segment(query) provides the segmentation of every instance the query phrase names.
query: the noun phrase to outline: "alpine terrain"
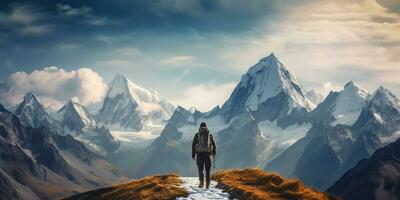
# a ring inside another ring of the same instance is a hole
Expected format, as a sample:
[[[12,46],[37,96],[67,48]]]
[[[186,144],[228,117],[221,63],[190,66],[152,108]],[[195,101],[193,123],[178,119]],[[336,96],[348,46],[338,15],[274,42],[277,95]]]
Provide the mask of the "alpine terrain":
[[[8,111],[0,104],[0,166],[1,198],[8,199],[53,199],[67,196],[79,192],[120,181],[123,178],[118,170],[111,164],[104,160],[102,156],[94,152],[83,143],[75,139],[70,135],[63,135],[53,131],[45,126],[33,127],[29,125],[25,126],[26,120],[23,124],[20,119],[22,115],[25,117],[21,119],[39,119],[35,114],[42,114],[46,110],[41,110],[41,113],[36,113],[37,109],[44,108],[41,104],[33,95],[25,96],[24,102],[18,107],[22,108],[15,113],[23,114],[18,116]],[[24,106],[28,106],[27,102],[33,103],[29,114],[28,112],[24,112]]]
[[[342,176],[333,186],[328,189],[328,192],[336,195],[344,199],[363,199],[367,200],[372,199],[400,199],[400,182],[399,178],[400,172],[400,138],[398,140],[376,151],[370,158],[361,160],[351,169]]]
[[[335,199],[313,189],[324,190],[347,199],[364,199],[357,192],[364,184],[376,198],[396,197],[396,158],[385,154],[396,147],[394,142],[400,138],[400,100],[387,89],[379,86],[372,94],[351,80],[339,91],[332,91],[324,98],[314,90],[305,90],[288,68],[272,52],[252,66],[243,74],[229,97],[221,106],[217,105],[209,111],[203,112],[193,107],[189,109],[179,106],[175,106],[152,90],[141,87],[123,75],[117,74],[108,86],[107,93],[98,112],[90,112],[85,106],[74,100],[69,100],[58,111],[50,112],[34,94],[28,92],[12,113],[1,105],[0,130],[1,153],[0,172],[1,195],[16,199],[49,199],[65,197],[125,180],[125,175],[134,178],[146,178],[130,183],[87,192],[69,198],[90,199],[107,192],[111,199],[119,195],[130,195],[132,190],[138,191],[133,197],[150,198],[154,190],[161,190],[173,198],[241,198],[260,199],[267,198],[293,199],[291,190],[300,191],[305,188],[310,199],[315,195],[320,199]],[[234,171],[245,176],[255,176],[256,180],[236,179],[230,171],[218,172],[212,184],[213,188],[207,192],[195,188],[197,171],[196,162],[191,159],[192,142],[201,122],[205,122],[217,144],[217,152],[212,171],[239,168],[259,167],[269,172],[276,172],[287,178],[297,178],[302,181],[287,181],[278,175],[271,177],[259,171]],[[253,182],[262,183],[282,184],[272,191],[280,191],[285,194],[263,193],[271,188],[250,186]],[[180,175],[153,176],[155,174],[166,174],[175,173]]]
[[[174,110],[174,106],[165,100],[159,97],[156,91],[145,89],[137,85],[121,74],[117,74],[111,84],[104,101],[103,105],[98,114],[97,117],[99,121],[105,124],[111,125],[117,129],[126,129],[135,131],[139,131],[149,126],[163,124],[168,120]]]
[[[308,112],[315,106],[304,95],[304,90],[294,77],[287,69],[283,63],[279,61],[274,54],[270,54],[249,69],[247,73],[243,75],[240,81],[227,101],[221,107],[217,106],[208,112],[201,112],[195,109],[188,110],[178,106],[158,138],[142,151],[147,155],[141,157],[143,164],[139,164],[140,168],[133,174],[139,177],[156,173],[178,172],[184,175],[196,175],[195,163],[191,160],[190,150],[193,137],[197,130],[200,122],[205,121],[216,139],[218,147],[217,157],[218,163],[216,168],[221,169],[236,167],[263,166],[270,160],[306,134],[312,125],[305,120]]]

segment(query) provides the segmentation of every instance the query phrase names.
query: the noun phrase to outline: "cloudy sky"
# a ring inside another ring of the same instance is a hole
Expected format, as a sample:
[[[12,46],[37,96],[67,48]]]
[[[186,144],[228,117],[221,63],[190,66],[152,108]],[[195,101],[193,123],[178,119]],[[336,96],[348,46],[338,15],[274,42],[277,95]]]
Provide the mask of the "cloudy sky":
[[[381,84],[400,96],[400,0],[249,0],[120,0],[116,1],[62,0],[12,1],[2,0],[0,11],[0,103],[11,105],[20,101],[24,93],[32,90],[47,106],[58,107],[68,99],[74,98],[86,106],[100,101],[106,92],[107,85],[117,73],[122,73],[139,85],[157,90],[159,94],[173,102],[187,107],[193,105],[201,110],[207,110],[217,104],[222,104],[248,68],[272,51],[284,62],[306,89],[315,89],[325,94],[333,89],[338,90],[351,79],[371,92]]]

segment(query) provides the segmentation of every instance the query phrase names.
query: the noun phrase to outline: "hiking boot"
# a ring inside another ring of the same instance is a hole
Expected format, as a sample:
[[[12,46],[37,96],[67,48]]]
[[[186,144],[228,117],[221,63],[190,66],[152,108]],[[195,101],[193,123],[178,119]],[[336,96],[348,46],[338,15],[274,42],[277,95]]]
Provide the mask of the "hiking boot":
[[[202,188],[203,188],[204,184],[203,182],[200,182],[199,186],[197,187]]]
[[[210,183],[208,181],[206,184],[206,189],[210,189],[209,188]]]

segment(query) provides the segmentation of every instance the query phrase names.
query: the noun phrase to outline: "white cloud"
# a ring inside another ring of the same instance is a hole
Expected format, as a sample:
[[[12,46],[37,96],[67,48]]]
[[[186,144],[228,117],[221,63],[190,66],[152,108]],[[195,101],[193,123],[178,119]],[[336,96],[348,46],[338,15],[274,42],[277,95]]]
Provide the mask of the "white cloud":
[[[112,59],[110,60],[105,60],[99,61],[95,63],[96,66],[105,67],[126,67],[130,65],[130,64],[129,60],[121,59]]]
[[[141,54],[141,53],[140,49],[131,47],[126,47],[122,48],[119,48],[115,50],[117,51],[119,55],[131,57],[133,56],[137,56]]]
[[[203,111],[209,111],[217,105],[221,105],[228,99],[234,88],[236,84],[232,82],[231,83],[217,84],[213,83],[209,83],[196,85],[189,87],[183,91],[183,95],[180,95],[179,98],[172,99],[172,102],[176,103],[177,105],[181,105],[187,108],[189,108],[193,106],[197,108],[198,110]]]
[[[74,8],[69,5],[65,4],[57,4],[57,8],[59,12],[67,16],[82,16],[93,15],[91,14],[93,10],[93,9],[89,7],[85,6],[84,6],[80,8]]]
[[[114,38],[109,36],[108,36],[101,35],[97,37],[97,41],[98,39],[99,41],[104,43],[108,45],[110,45],[114,43]]]
[[[82,21],[87,24],[95,26],[104,25],[107,21],[107,19],[96,16],[93,14],[93,10],[92,8],[87,6],[83,6],[78,8],[74,8],[67,4],[59,4],[61,3],[57,4],[57,8],[58,12],[67,17],[80,17],[84,18]]]
[[[0,83],[0,101],[9,106],[15,105],[22,101],[23,96],[28,92],[31,92],[37,95],[40,100],[47,106],[55,108],[59,108],[68,100],[72,98],[78,101],[84,105],[87,105],[101,101],[106,92],[107,86],[106,84],[100,75],[88,68],[81,68],[77,70],[67,71],[53,66],[50,67],[47,67],[41,70],[36,70],[31,73],[21,72],[15,72],[7,79]]]
[[[56,47],[57,48],[61,50],[69,51],[70,50],[75,50],[81,47],[81,45],[72,43],[59,43],[61,44],[57,44]]]
[[[161,60],[161,63],[167,65],[178,67],[200,67],[204,66],[204,65],[198,62],[195,57],[191,56],[186,56],[177,56],[165,58]]]
[[[14,6],[10,13],[9,12],[8,20],[19,23],[30,24],[39,20],[43,18],[45,16],[44,15],[41,11],[41,10],[33,6],[27,5],[21,5],[19,6]]]
[[[50,32],[54,26],[54,25],[42,23],[47,18],[49,18],[49,14],[41,9],[41,8],[36,6],[25,4],[27,5],[19,4],[14,4],[11,9],[8,13],[0,12],[0,25],[5,27],[5,28],[23,35],[41,35]]]
[[[315,89],[315,90],[319,93],[324,97],[325,97],[330,93],[328,92],[335,91],[341,91],[343,88],[343,86],[337,85],[335,85],[330,82],[325,82],[320,86]]]
[[[255,63],[258,59],[274,51],[278,57],[286,64],[291,72],[296,75],[299,80],[306,82],[306,86],[316,86],[328,81],[335,85],[342,85],[351,80],[366,86],[368,90],[373,90],[376,86],[396,83],[400,85],[400,79],[396,78],[400,76],[400,61],[399,57],[400,43],[400,15],[383,7],[374,0],[350,1],[340,0],[336,1],[324,0],[318,0],[306,5],[290,9],[275,22],[262,22],[252,30],[240,35],[223,36],[225,45],[221,51],[220,55],[224,63],[240,71]],[[262,31],[266,26],[268,30]],[[394,91],[399,94],[400,90]]]

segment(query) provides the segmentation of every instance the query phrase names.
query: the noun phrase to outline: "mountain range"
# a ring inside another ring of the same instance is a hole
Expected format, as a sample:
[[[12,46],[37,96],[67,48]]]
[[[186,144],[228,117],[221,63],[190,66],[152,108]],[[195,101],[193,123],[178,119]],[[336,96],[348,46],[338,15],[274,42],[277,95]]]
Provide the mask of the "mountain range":
[[[308,185],[321,189],[326,189],[330,186],[348,170],[356,164],[359,160],[370,157],[376,150],[383,147],[399,138],[399,132],[400,128],[398,122],[400,116],[399,101],[390,91],[382,87],[378,88],[372,95],[366,96],[365,101],[358,101],[352,100],[355,106],[348,106],[351,111],[349,116],[343,115],[348,119],[337,123],[338,118],[334,117],[335,109],[329,109],[338,102],[340,95],[346,90],[346,86],[343,92],[339,93],[331,93],[319,106],[325,108],[324,115],[329,117],[315,123],[305,137],[295,143],[275,159],[266,165],[266,169],[276,171],[290,177],[298,177]],[[355,113],[359,113],[357,118],[352,118]],[[351,90],[358,94],[360,90]],[[315,173],[320,173],[320,176],[315,176]],[[354,87],[347,83],[347,87]],[[328,112],[325,110],[333,110],[333,112]],[[317,108],[313,111],[318,112]]]
[[[83,143],[75,139],[70,135],[62,135],[49,129],[44,125],[40,125],[39,127],[25,126],[26,122],[33,122],[29,121],[22,122],[19,116],[13,114],[0,105],[0,164],[1,193],[3,199],[51,199],[58,198],[116,182],[122,180],[123,177],[117,168],[108,162],[100,155],[90,149]],[[23,103],[30,102],[37,106],[40,112],[42,105],[31,96],[26,96]],[[36,109],[29,110],[29,112],[35,113]],[[21,110],[17,110],[17,114],[24,108],[20,106]],[[29,119],[38,119],[37,116]],[[26,115],[22,115],[25,119]]]
[[[174,105],[158,95],[156,91],[141,87],[123,75],[117,74],[111,83],[98,113],[90,113],[84,106],[70,99],[58,112],[49,112],[34,94],[28,93],[12,114],[3,107],[4,117],[16,124],[5,123],[1,136],[3,142],[10,143],[10,149],[25,147],[34,154],[21,150],[21,157],[31,157],[33,164],[48,156],[36,157],[36,152],[53,152],[55,161],[43,160],[40,167],[50,171],[70,183],[70,176],[76,177],[73,167],[78,171],[88,171],[87,164],[70,164],[70,160],[96,161],[115,165],[130,177],[142,177],[155,174],[177,172],[184,176],[192,176],[197,174],[195,163],[191,159],[191,144],[200,122],[206,122],[217,143],[216,169],[258,167],[279,173],[286,177],[298,177],[307,185],[320,190],[328,189],[360,161],[369,158],[379,149],[400,138],[400,101],[388,89],[381,87],[370,93],[352,81],[346,83],[341,91],[332,91],[324,98],[313,90],[305,90],[288,68],[272,53],[257,62],[243,75],[232,93],[222,106],[216,106],[207,113]],[[21,196],[30,194],[31,186],[22,183],[7,171],[0,167],[4,179],[11,183],[8,187],[18,191],[17,183],[26,186]],[[83,158],[79,157],[80,153],[65,155],[63,148],[83,150]],[[41,138],[38,142],[25,132],[40,132]],[[72,182],[78,187],[93,187],[82,181]],[[343,196],[347,194],[333,188],[328,190]],[[117,173],[111,180],[116,180],[122,176]],[[14,162],[16,166],[25,164]],[[105,184],[96,180],[95,184]],[[97,177],[108,177],[103,174]],[[10,152],[20,150],[6,150]]]
[[[178,107],[160,135],[152,144],[143,151],[145,156],[141,157],[140,169],[136,170],[134,176],[142,176],[156,173],[173,172],[178,172],[185,175],[196,175],[194,163],[190,159],[190,143],[199,123],[203,121],[207,122],[215,137],[218,145],[217,162],[217,169],[238,168],[256,166],[280,173],[288,177],[298,177],[308,185],[318,189],[326,189],[333,185],[342,175],[360,160],[370,157],[375,151],[400,137],[398,124],[399,108],[399,101],[388,89],[381,87],[371,94],[352,81],[348,82],[341,91],[331,93],[321,102],[316,105],[309,100],[302,87],[275,55],[272,54],[262,59],[245,74],[229,98],[220,109],[218,106],[208,112],[193,111]]]

